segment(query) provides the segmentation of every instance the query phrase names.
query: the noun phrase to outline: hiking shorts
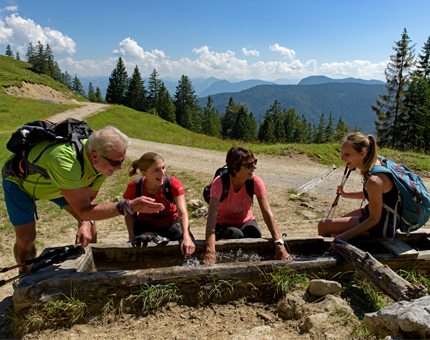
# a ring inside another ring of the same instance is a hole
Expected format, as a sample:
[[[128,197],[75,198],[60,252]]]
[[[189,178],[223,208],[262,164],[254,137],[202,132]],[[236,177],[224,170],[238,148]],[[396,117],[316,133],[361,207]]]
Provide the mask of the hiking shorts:
[[[261,230],[260,230],[256,221],[254,220],[250,220],[246,222],[240,227],[237,227],[230,225],[222,223],[216,225],[215,232],[216,240],[227,239],[253,238],[261,238],[262,236]]]
[[[381,217],[380,221],[374,226],[368,230],[370,237],[373,238],[383,237],[383,232],[385,219],[387,215],[385,210],[384,210]],[[361,208],[361,212],[362,216],[359,217],[359,218],[360,224],[370,216],[368,205],[365,205],[367,206]],[[387,234],[387,237],[393,237],[394,234],[393,227],[392,223],[388,223],[386,234]]]
[[[12,182],[5,179],[2,173],[2,183],[6,205],[9,217],[10,220],[13,226],[17,226],[29,223],[35,221],[35,209],[32,197],[25,192],[16,184]],[[50,200],[61,208],[62,208],[69,203],[62,197],[60,198]]]

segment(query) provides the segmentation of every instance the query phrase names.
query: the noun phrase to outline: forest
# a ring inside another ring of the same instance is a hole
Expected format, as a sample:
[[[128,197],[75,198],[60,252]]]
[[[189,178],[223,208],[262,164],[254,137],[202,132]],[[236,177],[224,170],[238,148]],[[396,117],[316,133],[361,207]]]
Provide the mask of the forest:
[[[46,74],[92,102],[104,102],[126,106],[142,112],[147,112],[192,131],[220,138],[267,143],[317,143],[338,142],[349,132],[360,131],[363,125],[368,126],[374,124],[379,145],[401,150],[412,150],[428,153],[430,149],[430,135],[426,132],[430,127],[430,36],[416,58],[415,47],[404,28],[400,40],[396,42],[385,71],[386,81],[384,92],[378,94],[372,109],[375,117],[373,123],[367,115],[363,124],[348,125],[348,117],[334,117],[331,108],[311,120],[309,116],[297,114],[295,107],[286,108],[282,107],[281,99],[285,98],[280,94],[261,117],[256,117],[248,105],[243,105],[230,97],[225,108],[216,107],[213,97],[208,96],[204,104],[197,96],[192,83],[188,76],[182,74],[173,96],[167,90],[156,69],[150,74],[146,87],[137,64],[130,78],[126,71],[123,59],[119,57],[116,65],[110,76],[105,98],[103,99],[99,88],[94,89],[91,82],[86,93],[79,79],[61,71],[48,44],[45,48],[39,41],[35,48],[30,42],[26,56],[34,72]],[[19,53],[15,56],[9,44],[5,54],[10,57],[20,59]],[[276,85],[265,85],[252,88],[254,92],[260,89]],[[348,113],[352,115],[361,115],[358,111]],[[364,86],[382,86],[380,85],[360,85]]]

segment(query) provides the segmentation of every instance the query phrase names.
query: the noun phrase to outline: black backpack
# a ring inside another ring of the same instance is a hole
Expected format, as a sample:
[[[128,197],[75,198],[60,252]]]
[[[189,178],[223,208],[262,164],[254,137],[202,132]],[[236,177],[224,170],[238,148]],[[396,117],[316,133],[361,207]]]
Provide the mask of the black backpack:
[[[164,195],[170,202],[175,203],[174,201],[174,197],[171,191],[171,176],[166,173],[165,173],[163,181],[163,193]],[[136,177],[135,184],[135,191],[136,197],[139,197],[143,195],[143,184],[144,176],[140,175]]]
[[[214,176],[214,179],[220,175],[222,181],[223,191],[220,198],[220,202],[221,202],[228,197],[230,186],[230,179],[227,167],[227,164],[222,167],[217,169]],[[252,179],[246,181],[245,184],[247,193],[250,197],[253,205],[254,185],[254,180]],[[210,190],[213,183],[209,183],[204,189],[203,194],[205,200],[209,205],[210,199]]]
[[[4,177],[13,176],[19,178],[21,184],[30,175],[37,174],[41,174],[43,178],[49,179],[49,175],[45,169],[34,164],[38,161],[46,149],[55,144],[70,142],[76,151],[78,161],[81,165],[82,175],[84,171],[83,160],[83,146],[82,139],[87,139],[94,131],[83,121],[72,118],[68,118],[55,124],[47,120],[39,120],[30,122],[23,125],[14,132],[7,144],[7,149],[16,155],[6,163],[2,170]],[[50,141],[46,148],[37,156],[33,162],[28,161],[28,155],[31,149],[42,141]]]

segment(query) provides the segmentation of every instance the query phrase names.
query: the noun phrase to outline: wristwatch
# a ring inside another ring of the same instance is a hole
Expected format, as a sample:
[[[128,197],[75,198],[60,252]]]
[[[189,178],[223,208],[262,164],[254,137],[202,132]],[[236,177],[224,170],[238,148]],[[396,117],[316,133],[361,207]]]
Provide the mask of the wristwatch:
[[[275,239],[274,244],[280,243],[279,244],[283,245],[284,243],[283,239],[281,238],[281,239],[276,240]]]

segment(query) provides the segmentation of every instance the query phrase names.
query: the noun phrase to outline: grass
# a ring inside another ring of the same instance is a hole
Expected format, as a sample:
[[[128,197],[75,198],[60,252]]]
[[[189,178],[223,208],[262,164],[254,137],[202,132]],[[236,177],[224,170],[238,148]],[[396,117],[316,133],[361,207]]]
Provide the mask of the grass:
[[[284,296],[293,290],[298,289],[306,289],[309,284],[310,280],[306,273],[302,274],[290,269],[281,268],[273,267],[271,272],[265,274],[268,286],[271,291],[273,291],[273,297],[279,297]]]

